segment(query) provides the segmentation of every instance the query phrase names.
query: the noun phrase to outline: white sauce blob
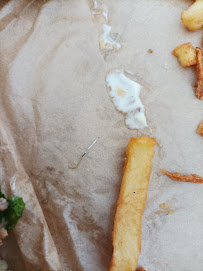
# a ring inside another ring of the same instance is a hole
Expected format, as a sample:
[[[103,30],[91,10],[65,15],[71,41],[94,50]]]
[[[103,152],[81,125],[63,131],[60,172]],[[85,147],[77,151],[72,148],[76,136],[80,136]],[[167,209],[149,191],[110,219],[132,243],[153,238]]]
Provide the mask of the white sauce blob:
[[[98,3],[97,0],[93,0],[94,8],[95,9],[99,8],[98,7]]]
[[[104,24],[103,25],[103,29],[104,33],[101,35],[100,39],[99,46],[101,50],[109,50],[120,49],[121,45],[112,39],[110,35],[111,27],[111,26]]]
[[[96,16],[103,16],[107,22],[108,19],[108,16],[107,11],[103,10],[103,8],[101,7],[99,7],[97,0],[93,0],[93,8],[91,9],[92,17],[94,18]]]
[[[106,20],[107,21],[108,20],[108,16],[107,12],[103,11],[102,14]]]
[[[145,127],[147,127],[147,123],[144,111],[144,107],[139,97],[141,86],[137,82],[133,81],[126,77],[122,71],[115,71],[117,72],[110,73],[107,75],[106,80],[107,84],[110,89],[109,94],[117,110],[118,110],[126,115],[126,117],[125,122],[127,127],[131,129],[141,129]]]

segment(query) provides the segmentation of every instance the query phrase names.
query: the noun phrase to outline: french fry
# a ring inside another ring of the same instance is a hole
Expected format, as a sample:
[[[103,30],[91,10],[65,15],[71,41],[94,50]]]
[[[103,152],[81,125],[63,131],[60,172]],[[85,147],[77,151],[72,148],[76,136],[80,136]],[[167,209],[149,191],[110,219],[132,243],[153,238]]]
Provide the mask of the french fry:
[[[148,186],[150,177],[152,160],[154,153],[154,148],[156,144],[155,138],[145,137],[131,138],[126,149],[126,159],[123,179],[122,182],[114,223],[114,227],[112,235],[113,247],[113,252],[112,259],[110,264],[109,271],[135,271],[137,264],[141,248],[141,223],[147,197]]]
[[[181,17],[181,19],[184,25],[191,31],[197,30],[203,26],[203,0],[196,0],[194,4],[190,6],[187,10],[182,12]]]
[[[176,181],[188,182],[195,183],[203,183],[203,178],[200,176],[195,174],[187,175],[181,175],[181,174],[176,172],[172,173],[168,171],[162,170],[161,170],[163,174],[167,175],[170,178]]]
[[[197,133],[201,135],[202,137],[203,135],[203,121],[202,121],[199,126],[197,130]]]
[[[197,63],[197,55],[196,51],[190,42],[188,43],[182,44],[178,46],[173,50],[173,54],[178,57],[178,59],[181,65],[183,66],[187,66],[196,65]]]
[[[203,100],[203,50],[197,47],[196,46],[197,56],[197,81],[196,96],[198,99]]]

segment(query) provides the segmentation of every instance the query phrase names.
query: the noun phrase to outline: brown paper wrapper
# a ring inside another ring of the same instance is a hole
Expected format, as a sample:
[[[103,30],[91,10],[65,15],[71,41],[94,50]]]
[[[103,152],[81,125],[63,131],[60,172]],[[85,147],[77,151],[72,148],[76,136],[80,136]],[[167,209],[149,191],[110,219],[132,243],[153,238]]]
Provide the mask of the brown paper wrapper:
[[[0,18],[0,83],[1,87],[0,112],[0,128],[1,188],[8,196],[13,193],[24,198],[26,205],[23,217],[0,249],[0,256],[8,261],[11,270],[86,270],[102,271],[107,269],[111,256],[111,234],[122,175],[126,147],[130,137],[146,135],[155,137],[159,144],[154,158],[147,203],[143,219],[142,250],[139,265],[149,270],[203,270],[202,256],[203,248],[202,237],[202,187],[174,183],[159,174],[161,168],[188,174],[192,172],[202,176],[202,138],[196,135],[195,129],[202,119],[202,103],[196,99],[191,86],[195,81],[195,70],[182,68],[171,52],[177,45],[190,41],[196,46],[200,46],[201,32],[190,33],[186,31],[180,20],[180,13],[190,5],[184,1],[143,1],[101,1],[102,8],[108,11],[108,24],[112,25],[112,37],[122,45],[118,52],[100,52],[98,43],[104,18],[99,17],[93,18],[91,14],[92,2],[83,0],[77,1],[66,1],[62,0],[42,1],[13,0],[5,4],[1,3]],[[116,111],[110,99],[105,83],[107,73],[116,69],[131,70],[139,82],[146,87],[141,91],[141,98],[145,108],[149,128],[138,131],[129,130],[125,127],[123,115]],[[99,135],[99,140],[86,155],[77,169],[69,169],[69,165],[77,163],[84,151]],[[175,212],[169,216],[156,214],[163,201]],[[153,53],[149,54],[148,49],[153,49]]]

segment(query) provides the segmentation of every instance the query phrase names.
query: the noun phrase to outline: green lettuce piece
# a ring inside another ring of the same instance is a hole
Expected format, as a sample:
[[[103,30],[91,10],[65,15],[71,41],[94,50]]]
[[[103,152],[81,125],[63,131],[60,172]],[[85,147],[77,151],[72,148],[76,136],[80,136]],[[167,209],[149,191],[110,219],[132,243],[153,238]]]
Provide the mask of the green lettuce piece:
[[[6,198],[4,194],[3,193],[2,194],[0,190],[0,198]]]
[[[7,200],[9,204],[8,208],[5,210],[0,212],[0,224],[2,223],[6,224],[5,225],[6,230],[11,230],[16,224],[20,217],[21,219],[23,212],[23,211],[25,207],[25,204],[22,198],[15,195],[10,198],[7,198],[5,196],[4,194],[0,192],[0,198],[5,198],[8,199]]]

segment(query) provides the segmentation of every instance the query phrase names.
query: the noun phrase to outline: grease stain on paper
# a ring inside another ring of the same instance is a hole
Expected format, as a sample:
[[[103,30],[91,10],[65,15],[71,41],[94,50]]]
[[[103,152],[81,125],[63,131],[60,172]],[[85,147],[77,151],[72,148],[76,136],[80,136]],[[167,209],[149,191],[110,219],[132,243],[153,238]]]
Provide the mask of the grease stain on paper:
[[[156,211],[155,214],[160,215],[161,214],[165,214],[169,215],[174,213],[174,210],[172,209],[170,209],[169,205],[167,203],[163,203],[159,205],[160,210]]]

